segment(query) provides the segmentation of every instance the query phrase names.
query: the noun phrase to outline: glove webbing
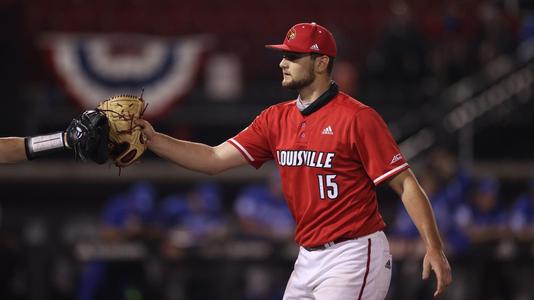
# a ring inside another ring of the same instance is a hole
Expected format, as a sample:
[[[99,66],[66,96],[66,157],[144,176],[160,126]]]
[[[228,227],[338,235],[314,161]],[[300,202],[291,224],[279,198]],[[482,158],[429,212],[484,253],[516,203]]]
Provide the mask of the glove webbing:
[[[117,115],[120,120],[129,121],[130,123],[130,128],[126,130],[117,131],[118,134],[125,134],[123,133],[131,134],[135,128],[139,128],[141,127],[133,124],[133,123],[135,119],[133,115],[129,114],[122,114],[113,110],[105,109],[98,109],[103,112],[107,112]],[[148,106],[148,102],[143,109],[140,114],[140,117],[142,117]]]

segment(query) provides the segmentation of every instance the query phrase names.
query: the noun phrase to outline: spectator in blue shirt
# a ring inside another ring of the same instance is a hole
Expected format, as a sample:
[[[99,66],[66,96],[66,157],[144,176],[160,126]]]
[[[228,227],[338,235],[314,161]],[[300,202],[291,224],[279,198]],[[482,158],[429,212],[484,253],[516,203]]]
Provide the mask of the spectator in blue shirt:
[[[209,241],[211,239],[218,239],[223,237],[227,231],[227,226],[226,217],[223,212],[221,204],[222,198],[221,191],[217,185],[209,183],[205,183],[199,185],[187,195],[188,210],[183,219],[183,224],[193,236],[197,242]]]
[[[133,185],[127,193],[114,195],[106,205],[102,213],[103,225],[103,231],[104,239],[109,240],[119,239],[120,240],[136,238],[148,238],[150,233],[154,229],[155,215],[155,205],[156,191],[153,185],[144,182],[140,182]]]
[[[226,248],[218,244],[224,240],[228,233],[228,222],[221,205],[222,194],[218,185],[211,183],[200,183],[185,193],[177,193],[164,198],[160,204],[158,214],[158,219],[164,235],[161,247],[162,258],[179,264],[171,264],[165,270],[162,292],[169,299],[218,299],[220,290],[213,288],[206,288],[206,286],[220,286],[215,282],[207,282],[214,279],[215,275],[208,278],[201,276],[181,266],[180,258],[188,254],[195,254],[198,246],[204,249],[212,249],[221,250]]]
[[[238,196],[234,207],[239,223],[240,232],[242,237],[256,239],[264,239],[274,241],[287,241],[292,238],[294,231],[294,221],[283,196],[280,180],[278,172],[273,172],[268,179],[267,184],[257,184],[244,187]]]
[[[208,183],[204,183],[196,186],[190,191],[184,195],[180,194],[176,194],[166,197],[162,202],[158,213],[159,223],[162,225],[166,235],[163,247],[164,252],[167,257],[171,257],[179,255],[180,249],[184,249],[219,240],[225,237],[228,231],[228,225],[221,205],[222,197],[220,189],[216,184]]]
[[[152,239],[158,235],[154,227],[154,205],[156,194],[156,190],[150,183],[136,183],[125,193],[112,196],[104,208],[102,214],[102,242],[107,243],[121,243],[136,240]],[[145,299],[148,295],[143,261],[129,259],[124,260],[120,257],[116,257],[115,260],[103,260],[99,258],[88,261],[83,270],[77,300],[106,300],[125,299],[126,295],[135,295],[136,299]]]
[[[292,242],[295,224],[283,196],[279,173],[272,172],[264,183],[254,184],[243,187],[234,204],[234,210],[237,217],[239,228],[239,239],[264,243],[268,246],[279,249],[281,244],[295,246]],[[249,265],[243,272],[245,284],[241,300],[261,300],[282,299],[286,282],[278,279],[289,276],[273,265]]]
[[[499,201],[499,192],[500,184],[495,178],[485,178],[479,181],[478,185],[475,189],[470,202],[462,205],[458,208],[455,214],[456,221],[464,233],[469,239],[472,244],[478,244],[486,242],[498,242],[507,232],[507,216],[506,212]]]
[[[514,290],[517,294],[516,299],[531,299],[534,294],[534,285],[532,285],[532,279],[534,276],[534,262],[531,258],[532,252],[534,245],[534,176],[532,176],[527,185],[526,191],[519,196],[512,205],[511,211],[510,226],[513,234],[519,247],[520,259],[516,261],[513,267],[514,273],[512,277],[515,285]]]
[[[468,253],[472,259],[463,262],[467,267],[469,275],[465,279],[469,287],[468,299],[493,299],[493,297],[501,297],[497,299],[508,299],[514,291],[511,287],[511,278],[507,277],[506,269],[500,258],[503,254],[500,250],[505,249],[506,239],[509,235],[508,229],[507,212],[499,200],[500,192],[500,183],[494,178],[483,178],[478,183],[472,194],[470,201],[459,207],[455,215],[455,221],[469,242]]]
[[[516,199],[512,207],[511,211],[510,226],[514,234],[519,240],[524,241],[534,241],[534,175],[529,181],[527,190]]]

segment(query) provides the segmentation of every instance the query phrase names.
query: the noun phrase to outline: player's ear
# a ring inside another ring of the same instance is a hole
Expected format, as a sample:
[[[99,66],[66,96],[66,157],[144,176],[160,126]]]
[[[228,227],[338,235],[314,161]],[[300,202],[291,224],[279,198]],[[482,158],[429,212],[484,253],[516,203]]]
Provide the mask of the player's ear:
[[[321,55],[315,59],[315,63],[316,71],[319,73],[325,73],[327,72],[328,66],[330,59],[327,55]]]

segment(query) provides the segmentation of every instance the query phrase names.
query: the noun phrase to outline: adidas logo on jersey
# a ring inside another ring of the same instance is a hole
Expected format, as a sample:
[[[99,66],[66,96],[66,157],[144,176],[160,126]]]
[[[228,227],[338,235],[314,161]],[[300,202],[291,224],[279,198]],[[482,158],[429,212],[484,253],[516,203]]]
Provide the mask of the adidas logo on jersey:
[[[400,154],[396,154],[392,159],[390,163],[391,164],[392,164],[402,159],[402,155],[399,153]]]
[[[320,50],[318,45],[317,44],[313,44],[310,48],[310,50],[320,51],[318,50]]]
[[[385,265],[385,268],[390,269],[392,268],[391,264],[391,260],[388,260]]]
[[[333,135],[333,132],[331,126],[327,126],[329,127],[324,128],[321,134],[326,135]]]

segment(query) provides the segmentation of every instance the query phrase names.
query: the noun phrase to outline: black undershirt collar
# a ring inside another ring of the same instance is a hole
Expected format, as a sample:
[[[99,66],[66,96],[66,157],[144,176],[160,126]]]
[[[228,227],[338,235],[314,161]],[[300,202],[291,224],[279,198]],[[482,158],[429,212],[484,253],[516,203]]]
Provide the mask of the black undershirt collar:
[[[329,89],[326,91],[307,107],[304,110],[300,111],[302,115],[307,116],[318,110],[329,102],[338,94],[339,90],[338,85],[333,81],[332,80]]]

